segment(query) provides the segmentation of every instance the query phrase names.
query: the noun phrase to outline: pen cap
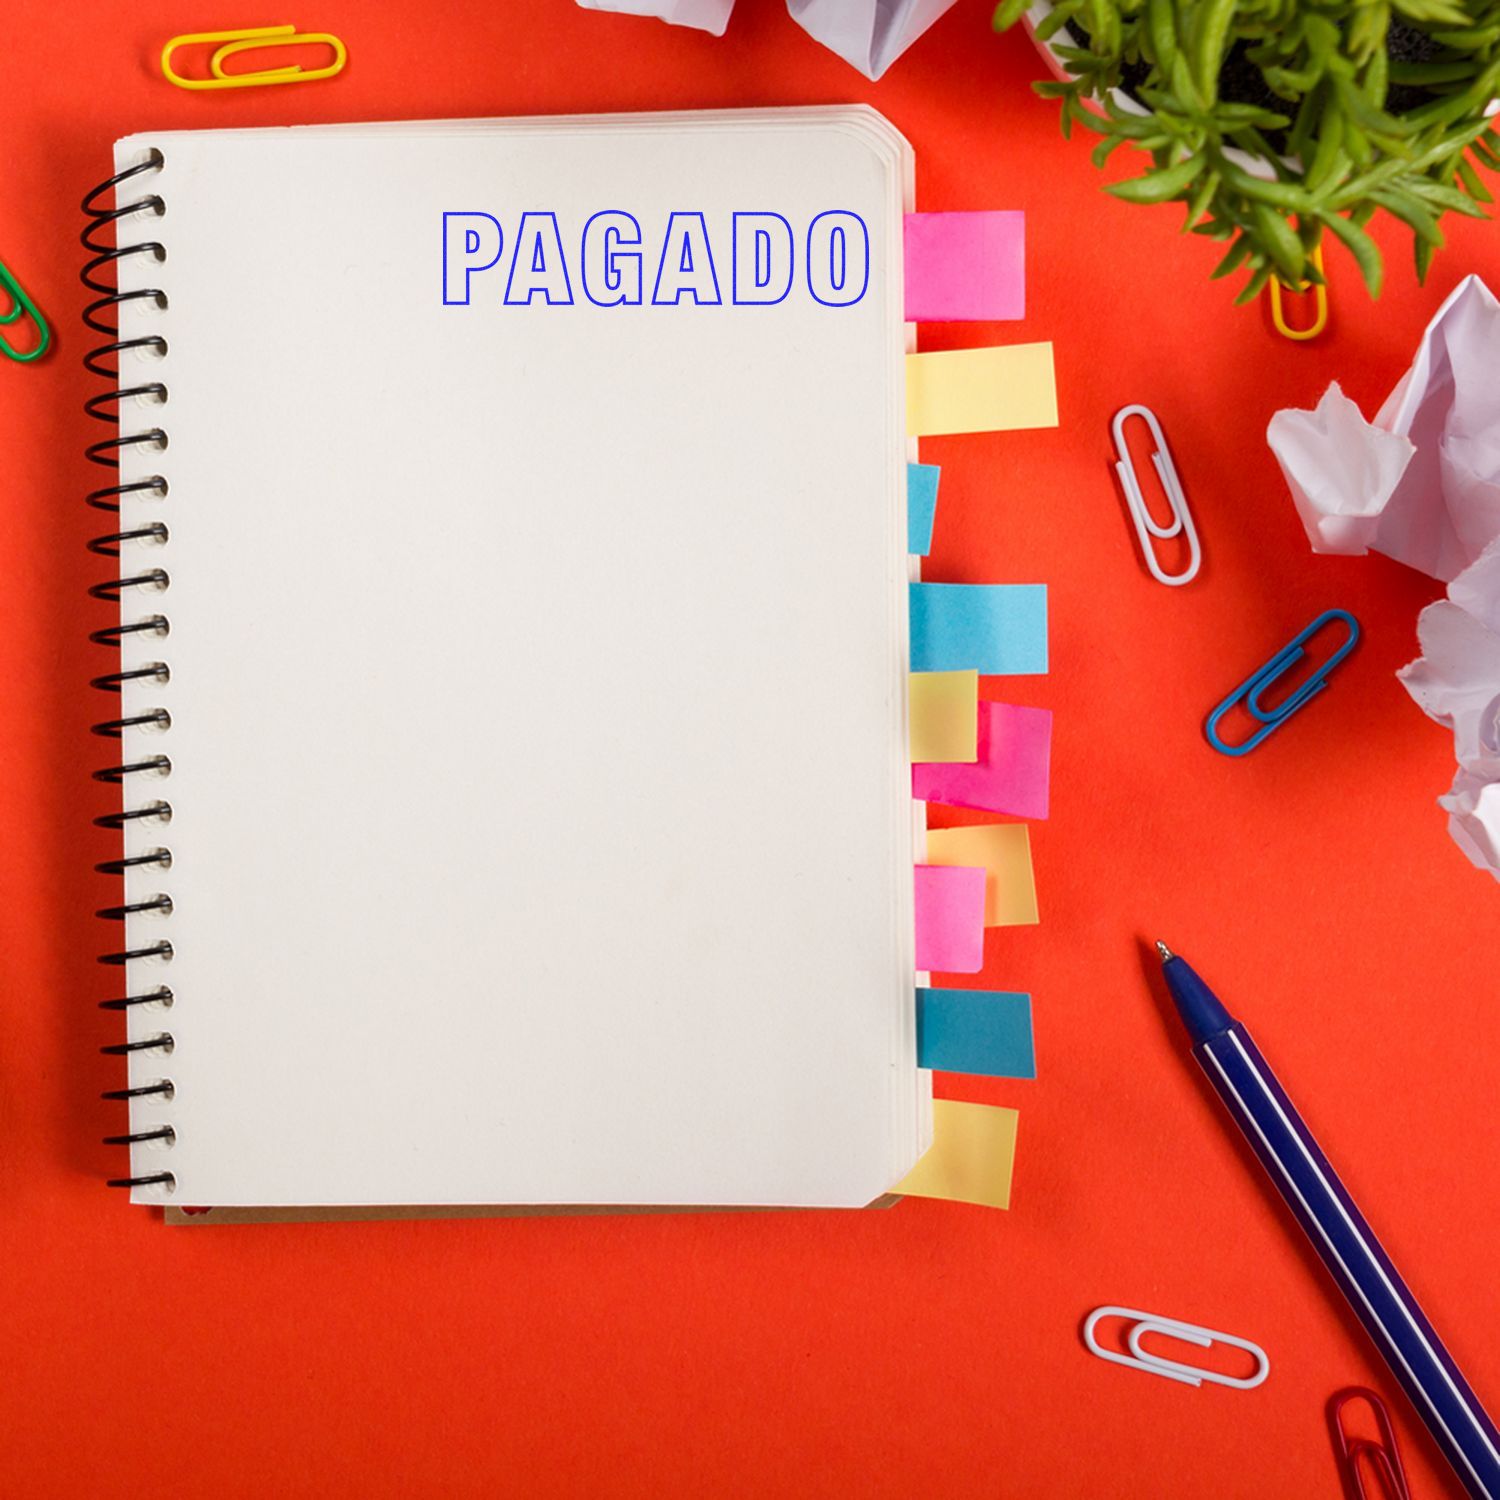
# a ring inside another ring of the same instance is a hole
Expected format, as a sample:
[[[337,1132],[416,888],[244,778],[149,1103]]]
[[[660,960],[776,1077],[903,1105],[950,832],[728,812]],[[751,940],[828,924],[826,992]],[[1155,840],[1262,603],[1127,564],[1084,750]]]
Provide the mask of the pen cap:
[[[1186,961],[1174,955],[1164,962],[1163,974],[1174,1002],[1195,1046],[1203,1043],[1229,1030],[1233,1022],[1223,1005]]]

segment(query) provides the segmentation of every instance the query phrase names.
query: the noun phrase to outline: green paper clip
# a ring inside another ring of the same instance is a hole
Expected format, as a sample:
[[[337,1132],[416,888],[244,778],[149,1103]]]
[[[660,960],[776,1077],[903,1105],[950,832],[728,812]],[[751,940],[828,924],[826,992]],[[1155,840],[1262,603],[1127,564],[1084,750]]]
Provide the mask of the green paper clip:
[[[24,352],[17,350],[0,332],[0,353],[14,361],[24,363],[34,361],[42,357],[50,347],[51,339],[50,329],[44,317],[4,264],[0,261],[0,290],[7,294],[14,305],[7,311],[0,313],[0,330],[19,321],[23,314],[28,314],[38,330],[39,340],[35,348]]]

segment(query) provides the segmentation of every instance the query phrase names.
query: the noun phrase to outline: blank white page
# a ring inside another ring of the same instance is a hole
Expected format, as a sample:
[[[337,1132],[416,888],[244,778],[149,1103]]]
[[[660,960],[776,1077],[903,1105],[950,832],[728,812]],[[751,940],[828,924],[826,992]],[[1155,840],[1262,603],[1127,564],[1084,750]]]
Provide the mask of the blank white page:
[[[175,1095],[135,1101],[132,1129],[176,1128],[175,1145],[135,1147],[133,1172],[173,1171],[179,1205],[571,1203],[862,1205],[891,1187],[919,1155],[926,1105],[913,1040],[912,821],[905,738],[907,660],[901,227],[909,148],[873,111],[850,109],[155,134],[118,143],[118,168],[160,149],[165,165],[121,190],[162,196],[165,215],[124,219],[119,241],[160,240],[166,263],[126,257],[121,285],[161,287],[170,307],[126,303],[121,337],[166,336],[167,355],[127,354],[120,384],[163,380],[168,403],[126,402],[122,428],[164,427],[167,451],[126,450],[125,477],[163,473],[170,496],[129,500],[121,522],[165,520],[169,541],[126,548],[125,569],[165,567],[165,593],[124,598],[126,620],[160,609],[170,637],[127,636],[124,667],[165,660],[171,681],[127,683],[122,713],[168,708],[169,729],[128,733],[124,755],[168,753],[170,777],[126,794],[170,800],[171,824],[132,823],[126,852],[169,846],[172,868],[132,870],[127,899],[168,892],[172,913],[131,919],[131,945],[170,938],[172,959],[132,965],[132,992],[169,982],[175,1003],[130,1011],[132,1037],[170,1030],[174,1051],[133,1056],[132,1084],[170,1076]],[[575,281],[573,305],[504,305],[506,263],[473,276],[469,306],[442,304],[442,214],[487,211],[513,236],[521,210],[554,212],[570,256],[591,213],[625,209],[642,224],[648,278],[670,212],[703,212],[725,293],[721,306],[594,306]],[[816,213],[852,210],[870,227],[870,289],[858,304],[825,307],[797,287],[778,305],[732,306],[723,259],[733,212],[780,212],[801,236]]]

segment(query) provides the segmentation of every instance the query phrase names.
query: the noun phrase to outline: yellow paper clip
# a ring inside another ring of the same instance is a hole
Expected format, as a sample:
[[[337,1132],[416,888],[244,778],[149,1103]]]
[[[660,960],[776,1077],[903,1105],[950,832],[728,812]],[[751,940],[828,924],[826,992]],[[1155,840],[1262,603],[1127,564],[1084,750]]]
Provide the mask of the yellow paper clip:
[[[1323,261],[1321,245],[1314,249],[1310,258],[1321,279],[1309,287],[1305,283],[1302,292],[1311,292],[1314,298],[1315,318],[1310,326],[1298,329],[1288,326],[1283,315],[1281,284],[1274,276],[1269,283],[1272,321],[1277,331],[1289,340],[1302,341],[1313,339],[1323,332],[1327,325],[1329,309],[1327,284],[1323,277]]]
[[[297,33],[294,25],[179,35],[164,46],[161,56],[162,71],[168,81],[183,89],[202,90],[316,81],[339,73],[347,62],[347,51],[341,40],[330,33]],[[303,44],[326,44],[333,52],[333,61],[323,68],[305,69],[299,64],[240,74],[227,74],[222,67],[225,59],[240,52],[257,48]],[[171,65],[172,54],[181,47],[219,42],[209,61],[211,77],[199,79],[183,78]]]

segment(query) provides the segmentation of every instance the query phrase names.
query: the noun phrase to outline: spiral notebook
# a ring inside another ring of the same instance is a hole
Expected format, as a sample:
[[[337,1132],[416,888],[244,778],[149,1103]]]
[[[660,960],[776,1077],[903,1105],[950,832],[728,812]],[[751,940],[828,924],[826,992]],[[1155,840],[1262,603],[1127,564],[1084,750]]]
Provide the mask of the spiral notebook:
[[[913,177],[909,146],[869,108],[827,108],[147,134],[117,144],[115,194],[95,197],[96,231],[117,239],[118,387],[120,622],[97,635],[119,651],[118,708],[123,941],[114,955],[132,1198],[177,1206],[530,1205],[866,1205],[904,1177],[930,1140],[930,1077],[915,1065],[912,814],[906,744],[907,590],[901,233]]]

